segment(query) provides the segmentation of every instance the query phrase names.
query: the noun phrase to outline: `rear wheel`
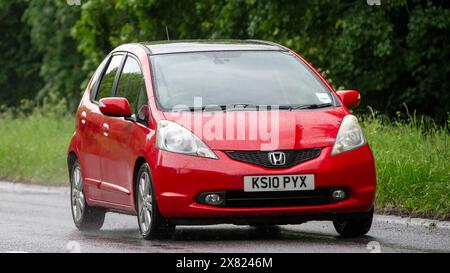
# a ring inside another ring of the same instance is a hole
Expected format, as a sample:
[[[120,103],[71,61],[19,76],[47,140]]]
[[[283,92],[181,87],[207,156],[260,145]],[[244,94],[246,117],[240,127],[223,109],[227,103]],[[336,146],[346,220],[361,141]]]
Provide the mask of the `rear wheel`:
[[[144,239],[148,240],[153,239],[162,239],[170,237],[175,232],[175,225],[169,223],[160,213],[156,200],[153,186],[150,174],[149,164],[143,163],[140,168],[137,176],[136,187],[136,200],[137,216],[140,232]]]
[[[374,210],[373,211],[373,207],[369,212],[361,213],[356,213],[345,217],[341,219],[337,219],[333,221],[334,226],[337,232],[343,237],[349,238],[354,237],[359,237],[364,235],[368,233],[371,227],[372,223]]]
[[[71,169],[71,208],[72,212],[73,220],[76,226],[80,230],[99,230],[102,226],[104,222],[105,214],[105,210],[103,209],[89,206],[86,202],[84,193],[83,188],[83,181],[81,169],[79,162],[76,160],[73,165]]]

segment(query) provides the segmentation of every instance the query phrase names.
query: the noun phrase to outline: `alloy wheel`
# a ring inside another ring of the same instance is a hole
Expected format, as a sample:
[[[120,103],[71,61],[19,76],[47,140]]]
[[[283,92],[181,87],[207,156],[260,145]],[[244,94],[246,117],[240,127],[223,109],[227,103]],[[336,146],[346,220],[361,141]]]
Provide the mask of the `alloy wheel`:
[[[81,171],[79,166],[75,166],[73,169],[72,174],[72,183],[71,185],[72,189],[71,193],[72,201],[72,210],[74,218],[76,222],[80,222],[83,216],[83,215],[85,208],[85,198],[83,192],[83,187]]]
[[[139,216],[138,214],[139,223],[141,230],[141,234],[146,234],[149,232],[152,222],[152,215],[153,211],[152,202],[152,196],[150,186],[150,178],[147,172],[142,172],[142,173],[139,179],[138,194],[138,208]]]

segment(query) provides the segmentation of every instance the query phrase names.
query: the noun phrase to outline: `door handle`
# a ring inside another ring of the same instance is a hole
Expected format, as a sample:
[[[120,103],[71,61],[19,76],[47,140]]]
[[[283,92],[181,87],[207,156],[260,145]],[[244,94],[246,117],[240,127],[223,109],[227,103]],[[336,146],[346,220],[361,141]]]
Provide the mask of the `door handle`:
[[[103,135],[107,137],[109,133],[109,125],[107,123],[103,123],[103,127],[102,125],[103,131]]]

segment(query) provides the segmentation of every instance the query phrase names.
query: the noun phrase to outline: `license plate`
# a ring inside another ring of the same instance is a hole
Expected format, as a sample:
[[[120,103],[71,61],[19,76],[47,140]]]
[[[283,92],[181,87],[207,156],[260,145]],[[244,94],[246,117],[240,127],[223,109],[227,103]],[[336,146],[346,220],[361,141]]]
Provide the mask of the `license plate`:
[[[304,174],[302,175],[283,175],[261,176],[244,176],[244,191],[247,192],[272,191],[295,191],[310,190],[314,190],[315,186],[314,181],[314,174]]]

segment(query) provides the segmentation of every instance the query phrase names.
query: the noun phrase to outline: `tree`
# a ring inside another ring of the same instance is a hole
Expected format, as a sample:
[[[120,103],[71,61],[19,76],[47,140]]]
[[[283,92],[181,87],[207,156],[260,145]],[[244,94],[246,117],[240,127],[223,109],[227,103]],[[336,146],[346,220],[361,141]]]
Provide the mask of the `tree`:
[[[84,58],[77,50],[77,44],[71,35],[71,30],[80,17],[80,7],[68,5],[66,1],[54,0],[42,0],[40,1],[29,1],[29,5],[25,12],[23,19],[26,24],[30,29],[30,35],[33,48],[39,52],[42,57],[41,65],[39,74],[45,82],[42,88],[34,88],[36,95],[36,99],[40,101],[47,95],[52,92],[57,94],[67,99],[69,108],[73,110],[78,105],[83,85],[87,75],[82,69]]]
[[[39,74],[40,63],[42,58],[38,51],[32,46],[30,38],[30,28],[21,22],[21,18],[28,5],[25,1],[5,0],[0,2],[0,29],[2,29],[0,43],[0,59],[2,64],[0,67],[0,105],[18,105],[21,99],[27,98],[31,100],[34,96],[34,90],[42,86],[43,82]]]
[[[154,0],[81,0],[82,6],[70,6],[64,1],[53,0],[31,1],[15,1],[5,0],[0,3],[0,23],[4,33],[0,43],[3,65],[0,72],[0,87],[15,91],[16,96],[11,96],[11,91],[1,93],[0,98],[10,104],[17,103],[20,97],[32,97],[36,94],[39,100],[51,91],[68,98],[72,110],[77,105],[80,94],[91,74],[107,53],[120,44],[128,42],[166,40],[166,27],[172,39],[258,39],[274,41],[287,46],[298,52],[322,72],[335,88],[359,89],[363,95],[362,111],[365,105],[370,105],[386,113],[393,114],[405,104],[419,113],[431,115],[441,121],[446,120],[449,109],[449,72],[450,2],[443,0],[382,0],[380,5],[368,5],[367,1],[357,0],[269,0],[265,1],[249,0],[219,0],[215,1],[175,0],[158,1]]]

